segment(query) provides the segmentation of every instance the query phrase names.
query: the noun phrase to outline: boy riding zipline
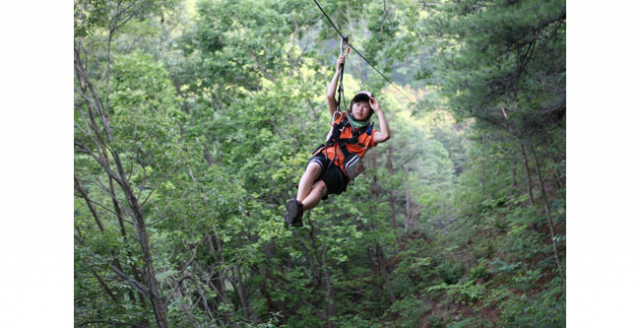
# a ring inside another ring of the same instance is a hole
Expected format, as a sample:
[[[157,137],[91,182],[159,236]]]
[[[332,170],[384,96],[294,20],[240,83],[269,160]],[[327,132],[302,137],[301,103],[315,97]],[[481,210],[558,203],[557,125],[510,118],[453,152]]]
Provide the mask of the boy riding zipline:
[[[332,127],[326,142],[314,151],[313,156],[308,162],[306,169],[299,183],[297,197],[288,201],[286,205],[285,222],[288,226],[303,227],[302,216],[304,211],[308,211],[317,206],[321,199],[327,199],[327,194],[340,194],[345,191],[349,182],[364,170],[362,159],[368,149],[388,140],[390,136],[389,127],[379,103],[370,92],[362,91],[355,95],[351,101],[347,114],[340,111],[340,100],[336,101],[335,97],[338,81],[340,77],[340,93],[342,93],[342,74],[346,56],[341,54],[338,58],[336,72],[327,90],[327,99],[329,111],[333,120]],[[377,115],[380,126],[380,131],[373,129],[373,125],[368,122],[373,113]]]

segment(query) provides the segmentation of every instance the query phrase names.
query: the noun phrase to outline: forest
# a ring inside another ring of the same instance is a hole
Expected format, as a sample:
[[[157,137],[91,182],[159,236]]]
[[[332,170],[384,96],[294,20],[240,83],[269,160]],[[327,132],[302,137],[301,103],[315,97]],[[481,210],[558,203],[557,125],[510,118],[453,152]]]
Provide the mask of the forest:
[[[331,22],[312,0],[74,0],[73,137],[74,204],[73,323],[78,327],[565,327],[566,315],[566,3],[561,0],[381,0],[372,1],[318,0]],[[348,36],[351,44],[363,57],[351,50],[344,66],[344,93],[347,100],[363,89],[374,92],[389,123],[392,139],[371,149],[364,158],[365,171],[340,195],[333,195],[305,215],[302,228],[287,227],[283,220],[286,201],[296,196],[297,184],[314,149],[322,142],[331,127],[326,95],[340,52],[341,38],[331,23]]]

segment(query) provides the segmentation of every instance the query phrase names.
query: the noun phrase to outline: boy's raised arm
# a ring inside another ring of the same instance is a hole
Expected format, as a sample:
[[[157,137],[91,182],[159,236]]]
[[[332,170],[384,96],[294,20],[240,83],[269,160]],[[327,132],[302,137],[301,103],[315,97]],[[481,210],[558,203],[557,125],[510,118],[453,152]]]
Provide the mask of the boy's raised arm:
[[[341,65],[344,65],[345,61],[345,55],[340,55],[337,60],[336,71],[332,80],[330,84],[327,89],[327,101],[330,113],[333,121],[333,115],[337,108],[337,102],[335,97],[338,81],[340,74]]]
[[[387,141],[390,137],[390,131],[389,126],[382,110],[379,103],[375,98],[371,97],[369,103],[371,108],[377,116],[379,120],[380,130],[376,132],[373,136],[373,141],[376,143],[381,143]]]

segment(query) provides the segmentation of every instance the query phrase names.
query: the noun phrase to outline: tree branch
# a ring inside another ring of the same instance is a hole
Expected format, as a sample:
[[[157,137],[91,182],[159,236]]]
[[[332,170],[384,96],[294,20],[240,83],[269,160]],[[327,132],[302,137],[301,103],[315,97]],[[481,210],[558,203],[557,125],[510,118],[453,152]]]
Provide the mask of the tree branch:
[[[113,264],[109,263],[109,266],[113,272],[117,275],[123,280],[128,283],[137,290],[142,293],[146,296],[149,296],[148,288],[136,280],[130,277]],[[96,258],[100,256],[93,252],[77,234],[74,234],[74,237],[77,242],[83,246],[85,246],[88,252],[92,254]]]

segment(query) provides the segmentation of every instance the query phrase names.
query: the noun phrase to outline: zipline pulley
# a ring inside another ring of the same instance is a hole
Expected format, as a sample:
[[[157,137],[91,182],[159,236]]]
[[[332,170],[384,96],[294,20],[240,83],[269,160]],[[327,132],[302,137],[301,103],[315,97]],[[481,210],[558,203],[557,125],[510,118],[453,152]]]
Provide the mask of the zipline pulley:
[[[340,53],[344,55],[348,55],[350,51],[349,40],[348,36],[347,35],[343,35],[341,44]],[[346,53],[344,53],[345,49],[345,45],[346,47]]]

